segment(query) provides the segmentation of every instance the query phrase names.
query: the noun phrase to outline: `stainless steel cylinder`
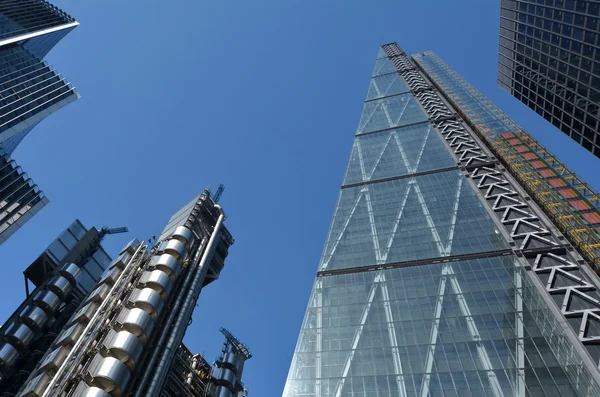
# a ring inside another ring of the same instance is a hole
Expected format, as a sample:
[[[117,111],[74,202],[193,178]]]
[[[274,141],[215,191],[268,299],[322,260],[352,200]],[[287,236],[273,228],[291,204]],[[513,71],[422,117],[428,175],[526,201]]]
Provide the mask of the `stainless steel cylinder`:
[[[49,318],[45,311],[40,308],[36,306],[29,306],[24,309],[20,316],[21,321],[25,324],[29,326],[35,333],[39,333]]]
[[[115,329],[119,331],[124,330],[128,331],[137,336],[144,345],[147,339],[150,335],[154,327],[154,321],[148,313],[141,309],[137,308],[130,309],[124,308],[119,314],[117,318],[117,324]]]
[[[224,386],[218,386],[216,389],[215,397],[232,397],[232,393],[229,389]]]
[[[81,270],[76,264],[72,263],[67,263],[60,269],[59,274],[66,278],[73,286],[76,286],[77,280],[81,272]]]
[[[55,293],[61,300],[65,299],[71,291],[73,287],[69,281],[64,277],[60,275],[57,275],[50,281],[46,288],[51,291]]]
[[[224,366],[230,369],[235,373],[237,374],[238,373],[241,361],[238,355],[237,355],[233,352],[227,352],[222,359],[222,362]]]
[[[103,357],[100,355],[96,355],[88,368],[88,372],[85,377],[88,385],[100,388],[114,397],[120,397],[128,382],[131,374],[127,366],[116,358],[110,357]]]
[[[14,346],[21,349],[26,347],[30,344],[34,337],[34,333],[28,326],[24,324],[20,324],[16,323],[11,326],[8,330],[4,337],[5,340],[9,342]]]
[[[162,309],[164,304],[164,302],[160,294],[151,288],[144,288],[142,289],[135,289],[132,293],[129,298],[129,302],[132,307],[140,308],[150,314],[153,319],[156,320]]]
[[[45,373],[41,373],[27,384],[19,396],[28,397],[38,397],[42,396],[45,390],[51,379],[49,375]]]
[[[8,368],[14,365],[19,358],[19,354],[16,348],[9,343],[5,342],[0,345],[0,367],[4,367]]]
[[[48,315],[52,315],[59,307],[61,303],[61,301],[57,294],[49,290],[42,290],[35,296],[33,300],[33,304],[39,307],[45,311]]]
[[[127,365],[129,369],[133,372],[136,364],[143,351],[143,346],[138,337],[128,331],[119,331],[111,330],[103,342],[101,351],[104,356],[114,357]]]
[[[216,383],[220,385],[226,386],[232,389],[235,385],[236,381],[236,376],[234,372],[226,368],[219,368],[214,372],[213,376],[216,380]]]
[[[174,282],[180,274],[181,266],[178,260],[173,256],[169,254],[163,254],[154,256],[150,264],[151,269],[155,269],[160,270],[168,274],[172,281]]]
[[[147,271],[143,273],[139,280],[138,287],[146,287],[151,288],[158,292],[163,298],[164,301],[171,291],[173,284],[171,280],[168,275],[164,272],[160,270],[155,270],[153,271]]]
[[[187,249],[184,243],[176,239],[171,239],[162,247],[162,251],[167,254],[174,256],[179,260],[182,261],[184,260],[187,253]]]
[[[176,227],[172,235],[171,236],[172,239],[176,239],[180,241],[184,244],[189,248],[193,240],[193,233],[187,227],[183,226],[179,226],[177,227]]]
[[[40,365],[40,370],[41,370],[51,375],[55,373],[62,364],[68,355],[69,349],[62,347],[58,347],[50,353],[45,358]]]
[[[111,397],[111,395],[100,388],[88,386],[85,382],[81,382],[76,388],[74,392],[71,397]]]

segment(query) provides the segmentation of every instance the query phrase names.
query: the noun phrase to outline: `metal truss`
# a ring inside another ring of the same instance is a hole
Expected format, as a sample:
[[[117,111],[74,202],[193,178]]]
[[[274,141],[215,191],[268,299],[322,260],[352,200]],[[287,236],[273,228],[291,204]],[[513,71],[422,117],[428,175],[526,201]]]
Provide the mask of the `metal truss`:
[[[444,138],[460,162],[464,162],[467,174],[471,177],[502,225],[516,244],[514,251],[517,255],[534,259],[532,270],[538,277],[542,274],[550,273],[545,287],[548,294],[563,294],[561,312],[566,317],[579,317],[581,321],[577,331],[579,340],[586,345],[600,343],[600,335],[591,335],[590,321],[600,321],[600,301],[593,296],[599,296],[597,285],[581,267],[579,263],[574,262],[567,252],[562,235],[547,228],[531,206],[529,202],[522,197],[507,176],[487,154],[464,125],[443,102],[414,66],[409,58],[394,43],[383,47],[401,75],[430,117],[437,130]],[[577,309],[571,309],[574,299],[578,299]],[[519,277],[517,288],[521,288],[521,281]],[[522,305],[522,301],[517,301],[518,305]],[[520,396],[522,388],[518,386]]]

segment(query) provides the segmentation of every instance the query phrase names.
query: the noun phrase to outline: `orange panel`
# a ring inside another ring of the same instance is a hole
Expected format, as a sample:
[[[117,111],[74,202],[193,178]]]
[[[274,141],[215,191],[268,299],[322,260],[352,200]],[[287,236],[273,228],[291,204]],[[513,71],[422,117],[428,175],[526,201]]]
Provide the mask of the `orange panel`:
[[[529,149],[525,146],[521,145],[519,146],[515,146],[515,149],[520,153],[527,152],[528,150]]]
[[[531,165],[535,167],[537,169],[546,167],[545,166],[545,164],[540,161],[534,161],[530,163],[532,164]]]
[[[507,133],[500,134],[505,138],[509,138],[513,137],[513,134],[509,132],[505,132]]]
[[[582,214],[586,220],[592,224],[596,224],[600,223],[600,217],[597,213],[591,212],[593,213],[588,213]]]
[[[525,153],[522,155],[525,159],[530,160],[532,160],[536,158],[536,155],[533,153]]]
[[[572,198],[577,197],[577,195],[573,190],[569,189],[562,189],[564,190],[559,190],[559,193],[564,197],[568,199]]]
[[[559,187],[566,186],[565,182],[560,179],[556,178],[555,179],[551,179],[549,180],[550,184],[554,187]]]
[[[555,174],[552,170],[547,169],[539,171],[541,175],[547,178],[549,178],[555,176]]]
[[[590,208],[588,204],[581,200],[579,200],[575,201],[569,202],[572,206],[578,210],[586,210]]]
[[[520,141],[517,139],[509,139],[508,142],[512,145],[516,145],[520,144]]]

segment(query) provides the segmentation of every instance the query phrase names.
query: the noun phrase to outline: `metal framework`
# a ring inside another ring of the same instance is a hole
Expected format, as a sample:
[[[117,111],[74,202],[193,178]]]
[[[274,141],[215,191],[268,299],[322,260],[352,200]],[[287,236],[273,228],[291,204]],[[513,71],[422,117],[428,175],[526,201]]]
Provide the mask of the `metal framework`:
[[[524,264],[531,263],[533,272],[543,283],[548,294],[562,296],[561,312],[566,318],[578,318],[577,325],[572,326],[580,342],[588,346],[600,342],[600,335],[593,332],[589,322],[600,318],[600,303],[597,282],[587,268],[578,264],[578,258],[569,253],[570,247],[561,234],[547,225],[547,221],[519,189],[512,178],[486,150],[469,130],[467,124],[454,113],[413,65],[411,61],[395,43],[383,46],[385,51],[420,102],[438,131],[452,150],[465,174],[470,177],[487,202],[491,210],[509,235],[514,254],[519,258],[515,264],[516,283],[517,351],[516,396],[525,396],[524,375],[523,322],[522,314],[523,306],[521,272]],[[483,134],[478,135],[488,143],[494,154],[504,160],[508,154],[514,155],[517,151],[502,137],[493,142]],[[524,173],[532,166],[528,163],[518,162],[511,158],[506,161],[508,170],[518,180],[535,177],[535,173]],[[555,199],[556,193],[537,179],[528,182],[538,189],[533,192],[540,196]],[[442,305],[446,281],[440,285],[440,292],[437,304]],[[503,390],[496,388],[491,377],[493,394],[500,397]],[[451,276],[450,281],[455,293],[460,297],[460,285],[453,285]],[[447,277],[452,271],[450,263],[443,268]],[[480,351],[479,356],[485,369],[485,351]],[[584,235],[589,230],[580,228],[571,231]],[[468,306],[461,306],[461,311],[468,317]],[[474,328],[468,330],[474,339],[478,334]],[[563,220],[576,221],[576,217],[572,214]],[[553,207],[555,212],[566,205]],[[435,340],[435,323],[431,341]],[[579,385],[583,390],[587,390],[588,385]],[[577,298],[577,310],[572,304]],[[547,188],[541,193],[539,187]],[[523,182],[523,187],[528,188],[528,184]]]

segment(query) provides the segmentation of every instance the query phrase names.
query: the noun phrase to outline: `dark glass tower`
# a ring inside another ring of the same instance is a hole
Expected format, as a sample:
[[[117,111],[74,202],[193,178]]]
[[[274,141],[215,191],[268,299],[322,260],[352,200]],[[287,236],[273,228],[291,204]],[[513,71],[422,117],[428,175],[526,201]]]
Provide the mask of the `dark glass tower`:
[[[495,397],[556,396],[600,396],[599,347],[600,281],[580,254],[591,255],[594,245],[587,245],[589,252],[574,250],[560,223],[538,199],[556,193],[529,189],[547,186],[535,178],[530,161],[540,161],[540,170],[552,171],[538,152],[529,160],[533,143],[517,128],[509,137],[504,123],[513,123],[490,103],[480,101],[477,90],[445,70],[449,67],[431,53],[410,58],[394,43],[380,48],[334,214],[309,301],[283,395],[287,397],[398,396],[406,397],[449,396]],[[595,227],[586,223],[587,238],[597,238]],[[584,218],[578,213],[568,213],[568,220]],[[548,173],[548,180],[563,178]]]
[[[16,147],[37,124],[50,114],[79,98],[75,88],[50,65],[43,60],[50,49],[78,24],[74,19],[49,3],[39,0],[0,0],[0,152],[2,164],[13,164],[13,169],[20,169],[9,159]],[[0,216],[0,245],[4,241],[49,202],[42,192],[26,175],[19,177],[10,168],[1,168],[0,173],[4,171],[11,175],[6,178],[0,177],[0,202],[7,208]]]
[[[498,82],[503,88],[595,155],[600,157],[600,141],[597,137],[600,130],[600,32],[600,4],[596,1],[568,0],[548,0],[544,1],[524,0],[502,0],[501,5],[499,64]]]

